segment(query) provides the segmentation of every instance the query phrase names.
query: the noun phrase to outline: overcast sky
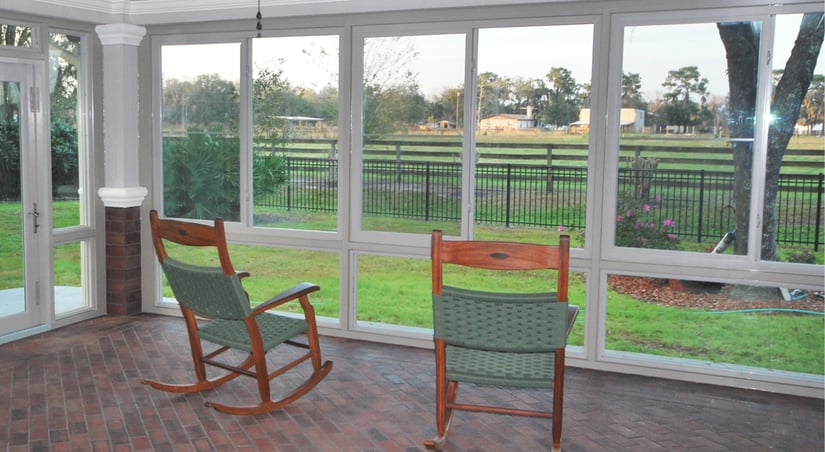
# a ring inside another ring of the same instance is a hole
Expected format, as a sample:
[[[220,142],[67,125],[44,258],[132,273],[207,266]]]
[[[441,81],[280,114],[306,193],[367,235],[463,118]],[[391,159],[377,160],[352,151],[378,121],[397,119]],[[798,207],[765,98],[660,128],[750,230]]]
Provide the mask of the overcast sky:
[[[710,94],[724,97],[728,90],[724,49],[714,23],[702,24],[631,27],[626,28],[622,72],[640,74],[645,96],[650,100],[661,96],[668,71],[687,66],[697,66],[702,76],[708,79]],[[526,79],[543,78],[552,67],[568,68],[578,83],[590,83],[593,25],[566,25],[541,27],[482,29],[479,34],[479,73],[493,72],[501,76]],[[284,61],[283,67],[292,84],[318,90],[333,82],[338,65],[334,59],[323,55],[322,48],[332,55],[337,53],[337,37],[265,38],[252,42],[256,57],[260,62]],[[464,35],[439,35],[404,38],[414,43],[417,56],[405,59],[410,71],[416,75],[421,90],[428,98],[443,91],[463,84],[464,64]],[[226,79],[237,81],[240,77],[238,44],[164,47],[164,78],[192,79],[201,73],[216,73]],[[778,17],[774,61],[774,68],[783,68],[795,40],[800,15]],[[821,52],[816,73],[825,71]]]

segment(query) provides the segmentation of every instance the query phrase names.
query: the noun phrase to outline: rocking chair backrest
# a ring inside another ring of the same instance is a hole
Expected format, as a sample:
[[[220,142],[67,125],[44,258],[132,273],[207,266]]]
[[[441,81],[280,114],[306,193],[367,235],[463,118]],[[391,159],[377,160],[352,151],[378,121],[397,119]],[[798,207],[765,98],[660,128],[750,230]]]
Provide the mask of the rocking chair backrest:
[[[237,274],[226,275],[220,267],[208,267],[189,264],[167,256],[162,265],[163,270],[178,302],[182,305],[190,309],[198,316],[215,319],[242,320],[250,315],[251,309],[249,302]]]
[[[157,211],[153,210],[149,213],[155,251],[178,303],[202,317],[241,320],[251,314],[251,308],[246,294],[230,260],[226,243],[223,219],[215,219],[214,226],[192,222],[164,219],[159,219]],[[214,247],[221,266],[208,266],[187,262],[179,255],[174,258],[169,255],[165,246],[165,241],[189,247]]]
[[[558,246],[505,242],[463,241],[443,241],[441,231],[434,231],[432,244],[434,333],[435,339],[443,339],[446,344],[482,350],[508,352],[548,352],[565,347],[568,331],[569,236],[561,236]],[[443,267],[448,264],[491,270],[557,270],[556,292],[528,293],[502,293],[469,289],[443,285]]]

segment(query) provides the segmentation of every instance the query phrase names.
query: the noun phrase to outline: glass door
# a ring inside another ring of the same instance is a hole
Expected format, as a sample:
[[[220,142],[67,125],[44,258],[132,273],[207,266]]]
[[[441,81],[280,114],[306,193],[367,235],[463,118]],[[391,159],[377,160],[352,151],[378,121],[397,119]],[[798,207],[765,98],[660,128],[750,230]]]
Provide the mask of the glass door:
[[[34,66],[23,64],[0,63],[0,226],[3,232],[0,238],[0,338],[45,323],[39,293],[39,240],[46,231],[39,219],[36,164],[35,115],[39,110],[39,97],[34,86]]]

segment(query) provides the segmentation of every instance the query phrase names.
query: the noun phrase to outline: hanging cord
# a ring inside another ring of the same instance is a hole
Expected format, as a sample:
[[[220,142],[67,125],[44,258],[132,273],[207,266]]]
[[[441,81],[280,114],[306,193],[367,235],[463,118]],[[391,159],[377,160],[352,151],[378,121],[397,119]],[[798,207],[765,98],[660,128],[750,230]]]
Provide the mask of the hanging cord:
[[[262,23],[261,24],[262,18],[260,3],[260,0],[258,0],[258,10],[256,16],[257,22],[256,27],[257,33],[257,37],[260,38],[261,37]]]

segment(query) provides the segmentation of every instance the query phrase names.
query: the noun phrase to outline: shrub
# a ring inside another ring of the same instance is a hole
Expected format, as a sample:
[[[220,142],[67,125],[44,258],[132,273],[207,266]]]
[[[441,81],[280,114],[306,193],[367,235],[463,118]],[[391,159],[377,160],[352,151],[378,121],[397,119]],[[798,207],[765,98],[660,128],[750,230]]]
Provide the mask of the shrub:
[[[652,204],[639,199],[630,199],[620,196],[617,206],[615,241],[617,246],[658,249],[679,249],[679,241],[675,233],[676,225],[674,221],[657,215],[657,209],[661,203],[661,198],[658,194]]]
[[[190,130],[185,138],[164,141],[164,206],[166,215],[176,217],[202,219],[221,217],[229,221],[238,221],[240,217],[240,142],[237,136],[228,136],[221,133]],[[272,193],[281,185],[287,183],[288,178],[283,157],[268,153],[256,156],[253,160],[254,190],[256,194]]]

